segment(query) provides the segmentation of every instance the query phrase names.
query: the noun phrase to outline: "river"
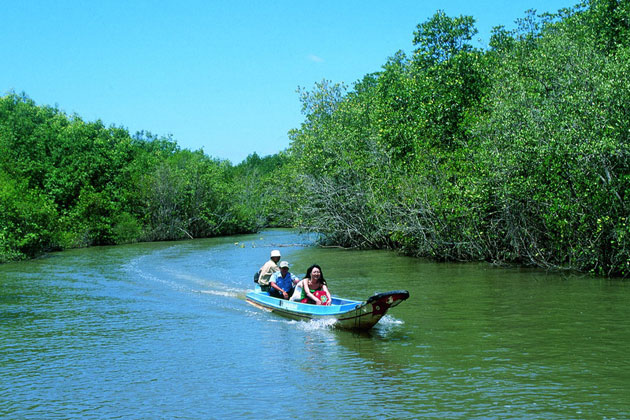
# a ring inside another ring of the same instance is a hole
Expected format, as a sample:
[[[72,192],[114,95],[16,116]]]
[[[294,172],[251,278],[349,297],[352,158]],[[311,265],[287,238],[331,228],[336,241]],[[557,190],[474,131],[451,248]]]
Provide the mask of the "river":
[[[320,419],[630,419],[630,289],[628,281],[551,274],[535,270],[495,268],[485,264],[455,264],[433,263],[388,252],[324,249],[312,246],[312,238],[285,230],[270,230],[254,235],[176,242],[100,247],[55,253],[33,261],[0,265],[0,418],[13,419],[227,419],[303,418]],[[267,260],[272,248],[278,248],[298,276],[312,263],[320,264],[333,294],[362,300],[377,292],[407,288],[411,298],[392,310],[371,332],[362,334],[336,330],[327,323],[290,321],[257,309],[244,301],[255,270]]]

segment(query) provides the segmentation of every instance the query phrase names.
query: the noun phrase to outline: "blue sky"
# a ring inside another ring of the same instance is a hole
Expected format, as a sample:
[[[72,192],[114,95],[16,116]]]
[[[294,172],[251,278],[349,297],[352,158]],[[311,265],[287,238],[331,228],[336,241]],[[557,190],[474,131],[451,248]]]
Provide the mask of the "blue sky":
[[[414,29],[440,9],[450,16],[471,15],[476,19],[478,46],[487,45],[492,27],[500,25],[513,29],[515,20],[524,17],[526,9],[536,9],[539,13],[576,5],[577,0],[479,0],[475,1],[443,0],[361,0],[274,1],[208,0],[149,1],[145,0],[0,0],[0,94],[24,92],[39,105],[52,105],[69,114],[76,114],[87,121],[102,120],[105,124],[125,127],[132,133],[143,130],[162,136],[171,135],[183,149],[202,150],[210,156],[238,163],[254,152],[262,156],[276,153],[289,147],[288,130],[299,127],[303,119],[296,87],[311,88],[316,82],[326,79],[350,85],[364,75],[378,70],[398,49],[411,53]]]

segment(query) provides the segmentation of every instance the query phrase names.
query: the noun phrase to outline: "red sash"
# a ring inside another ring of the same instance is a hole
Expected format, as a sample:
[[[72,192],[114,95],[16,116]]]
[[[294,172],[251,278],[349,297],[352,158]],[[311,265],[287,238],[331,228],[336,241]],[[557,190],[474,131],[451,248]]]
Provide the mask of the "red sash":
[[[319,299],[322,303],[324,305],[330,305],[331,303],[328,298],[327,294],[322,290],[318,290],[313,292],[312,292],[315,297]],[[307,297],[303,299],[300,301],[303,303],[315,303],[309,298]]]

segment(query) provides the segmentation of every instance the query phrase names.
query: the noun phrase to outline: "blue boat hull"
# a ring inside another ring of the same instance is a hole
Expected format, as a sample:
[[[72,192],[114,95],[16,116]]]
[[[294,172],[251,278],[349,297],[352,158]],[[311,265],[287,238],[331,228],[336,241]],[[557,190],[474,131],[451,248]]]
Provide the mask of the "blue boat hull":
[[[331,305],[327,306],[303,303],[274,298],[257,286],[255,290],[246,294],[246,301],[256,307],[273,312],[291,319],[302,320],[319,319],[324,320],[335,319],[334,326],[342,329],[359,330],[369,330],[385,315],[390,308],[396,306],[409,297],[408,291],[402,290],[377,294],[364,301],[359,301],[339,298],[333,296]]]

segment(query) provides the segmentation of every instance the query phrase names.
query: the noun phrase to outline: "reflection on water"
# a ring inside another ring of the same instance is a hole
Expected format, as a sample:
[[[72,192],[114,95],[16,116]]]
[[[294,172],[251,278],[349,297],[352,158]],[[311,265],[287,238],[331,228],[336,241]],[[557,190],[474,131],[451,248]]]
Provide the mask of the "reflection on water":
[[[25,263],[0,265],[0,418],[304,418],[490,418],[501,419],[630,418],[630,402],[627,397],[630,369],[626,360],[630,334],[630,291],[626,282],[551,275],[531,270],[495,269],[483,264],[434,264],[385,252],[320,249],[308,245],[311,239],[288,231],[274,230],[255,235],[171,243],[141,244],[70,251]],[[361,300],[379,291],[409,289],[411,298],[394,309],[372,330],[363,334],[336,330],[327,322],[289,321],[246,304],[245,295],[252,285],[252,273],[267,259],[272,248],[279,248],[295,274],[302,275],[310,264],[320,263],[333,294]]]

